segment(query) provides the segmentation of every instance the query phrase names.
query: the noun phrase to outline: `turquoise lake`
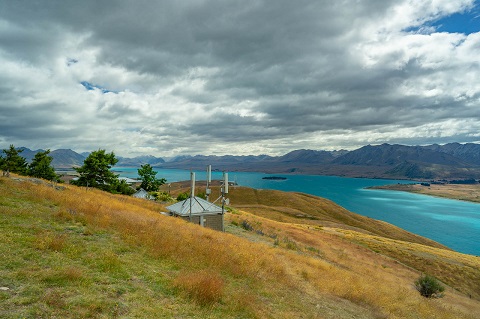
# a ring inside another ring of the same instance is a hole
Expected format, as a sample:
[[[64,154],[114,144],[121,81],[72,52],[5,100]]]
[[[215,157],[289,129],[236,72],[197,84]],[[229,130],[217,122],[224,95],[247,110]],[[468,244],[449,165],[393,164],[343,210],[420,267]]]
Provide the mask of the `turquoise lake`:
[[[368,187],[395,183],[411,183],[411,181],[385,180],[311,175],[292,175],[274,174],[274,176],[281,176],[287,178],[286,180],[265,180],[261,178],[273,175],[250,172],[229,172],[229,181],[236,181],[238,185],[261,189],[270,189],[302,192],[327,198],[353,212],[376,219],[385,221],[409,231],[434,240],[460,252],[475,255],[480,255],[480,204],[466,202],[396,191],[364,189]],[[190,171],[173,169],[156,169],[158,178],[166,178],[168,182],[182,181],[190,179]],[[137,168],[116,167],[112,170],[124,177],[137,177]],[[206,172],[196,171],[196,180],[205,180]],[[221,179],[222,172],[212,172],[212,179]]]

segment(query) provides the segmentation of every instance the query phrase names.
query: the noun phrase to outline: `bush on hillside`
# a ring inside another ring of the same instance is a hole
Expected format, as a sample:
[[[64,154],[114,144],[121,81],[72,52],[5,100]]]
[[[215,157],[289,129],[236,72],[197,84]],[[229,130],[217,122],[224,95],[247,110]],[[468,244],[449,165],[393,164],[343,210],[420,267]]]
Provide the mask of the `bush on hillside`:
[[[253,231],[254,228],[253,227],[247,220],[243,220],[241,224],[242,228],[243,228],[248,231]]]
[[[206,200],[206,193],[204,192],[200,192],[199,194],[198,192],[196,196],[198,197]]]
[[[154,194],[156,194],[156,199],[157,201],[166,202],[170,202],[174,200],[168,192],[159,192]]]
[[[177,201],[182,201],[190,197],[190,194],[187,192],[183,192],[185,193],[180,193],[177,197]]]
[[[110,186],[110,190],[109,191],[114,194],[121,194],[128,195],[132,195],[136,192],[135,191],[125,180],[114,180]]]
[[[425,274],[418,278],[415,282],[415,288],[419,291],[421,295],[427,298],[439,298],[443,297],[443,293],[445,288],[435,277]]]

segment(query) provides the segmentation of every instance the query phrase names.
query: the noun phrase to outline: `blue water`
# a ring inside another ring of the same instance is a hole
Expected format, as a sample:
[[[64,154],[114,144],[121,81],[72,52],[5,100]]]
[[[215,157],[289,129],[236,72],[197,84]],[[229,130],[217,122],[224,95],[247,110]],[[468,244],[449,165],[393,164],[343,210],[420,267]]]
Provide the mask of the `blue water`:
[[[301,192],[319,196],[329,199],[349,210],[356,213],[393,224],[406,230],[434,240],[460,252],[475,255],[480,255],[480,204],[459,201],[397,191],[364,189],[365,187],[400,183],[410,183],[410,181],[348,178],[329,176],[307,175],[289,175],[275,174],[275,176],[282,176],[288,178],[284,180],[265,180],[261,178],[269,174],[246,172],[229,172],[229,180],[236,181],[239,185],[262,189],[270,189]],[[167,178],[167,183],[190,179],[190,172],[186,170],[160,169],[154,169],[158,172],[157,177]],[[122,176],[133,178],[137,176],[137,168],[124,168],[118,167],[113,169]],[[205,180],[206,172],[196,172],[196,180]],[[212,179],[221,179],[222,172],[212,172]]]

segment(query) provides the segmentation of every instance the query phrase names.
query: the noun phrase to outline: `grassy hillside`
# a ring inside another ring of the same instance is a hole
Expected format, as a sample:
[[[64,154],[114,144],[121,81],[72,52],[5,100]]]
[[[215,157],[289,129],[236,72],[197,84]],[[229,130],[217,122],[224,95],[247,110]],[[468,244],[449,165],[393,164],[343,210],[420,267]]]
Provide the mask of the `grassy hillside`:
[[[477,257],[455,253],[441,248],[381,237],[370,230],[362,232],[360,224],[343,226],[339,216],[328,220],[329,225],[311,224],[323,220],[320,215],[315,218],[295,218],[296,223],[280,221],[253,214],[239,207],[227,215],[227,233],[220,233],[158,214],[165,207],[151,202],[68,186],[64,189],[56,189],[45,184],[0,178],[0,288],[0,318],[113,318],[409,318],[476,318],[480,315],[479,288],[473,284],[454,282],[456,289],[448,287],[444,299],[429,300],[421,297],[412,285],[421,272],[401,259],[386,255],[389,250],[399,255],[418,255],[419,260],[432,260],[431,270],[443,268],[445,278],[453,278],[453,271],[460,277],[479,278],[480,264]],[[276,207],[287,207],[280,196],[272,201]],[[360,222],[349,216],[348,223]],[[330,209],[325,206],[325,219]]]
[[[433,241],[406,231],[388,223],[353,213],[329,200],[308,194],[295,192],[285,192],[273,190],[261,190],[244,187],[231,187],[228,196],[233,207],[257,215],[285,223],[299,223],[311,225],[334,227],[338,228],[354,230],[360,232],[427,245],[440,248],[446,248],[445,246]],[[182,192],[188,191],[188,183],[177,183],[172,186],[174,196]],[[219,194],[219,187],[213,187],[212,192],[212,199],[218,198]],[[205,192],[204,187],[199,182],[198,192]]]
[[[350,212],[330,200],[302,193],[277,191],[273,190],[259,190],[243,187],[230,187],[229,198],[233,207],[242,211],[244,216],[247,211],[251,215],[261,217],[261,224],[265,224],[267,219],[280,222],[281,228],[298,227],[303,231],[294,237],[295,241],[307,246],[311,244],[310,236],[319,240],[322,235],[314,231],[319,229],[330,232],[332,230],[337,235],[342,234],[350,240],[374,251],[393,258],[417,270],[434,275],[470,296],[480,299],[480,270],[478,269],[480,258],[457,253],[436,242],[409,232],[388,223],[376,220]],[[187,190],[184,183],[180,183],[174,186],[174,194]],[[218,198],[219,187],[213,187],[213,198]],[[234,215],[233,219],[239,224],[244,221]],[[263,231],[263,227],[257,226],[255,230]],[[322,244],[317,242],[315,248]],[[252,220],[253,216],[249,216],[248,220]],[[203,191],[201,186],[198,191]]]

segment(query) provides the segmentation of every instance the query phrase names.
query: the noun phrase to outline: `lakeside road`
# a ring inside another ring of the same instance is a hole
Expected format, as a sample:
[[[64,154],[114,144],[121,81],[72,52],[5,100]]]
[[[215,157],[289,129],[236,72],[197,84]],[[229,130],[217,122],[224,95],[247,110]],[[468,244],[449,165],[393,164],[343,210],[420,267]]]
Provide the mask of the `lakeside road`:
[[[480,203],[480,184],[432,184],[429,186],[425,186],[418,184],[392,184],[388,185],[370,187],[373,189],[395,190],[434,196],[446,198],[466,201]]]

